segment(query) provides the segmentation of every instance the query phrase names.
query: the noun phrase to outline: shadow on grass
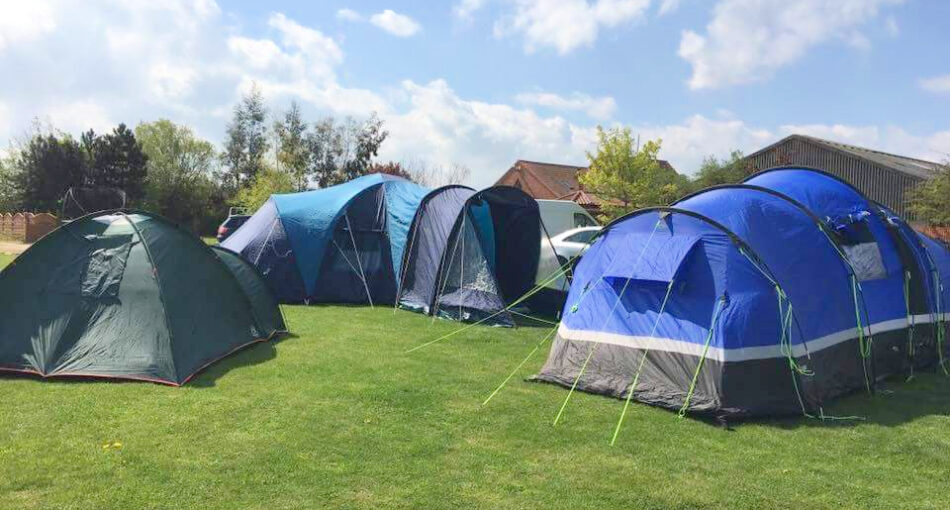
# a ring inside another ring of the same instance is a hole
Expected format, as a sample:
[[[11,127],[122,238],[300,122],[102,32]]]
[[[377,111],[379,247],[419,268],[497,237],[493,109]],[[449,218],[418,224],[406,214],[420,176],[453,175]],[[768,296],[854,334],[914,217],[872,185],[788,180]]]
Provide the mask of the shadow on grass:
[[[876,425],[888,427],[898,426],[928,416],[950,416],[950,377],[930,371],[918,373],[912,381],[906,381],[900,377],[892,377],[879,382],[875,394],[871,395],[865,392],[858,392],[836,399],[824,409],[825,419],[797,417],[746,420],[744,423],[755,423],[787,429],[796,429],[802,427],[855,427],[865,425]]]
[[[222,359],[210,365],[196,374],[194,378],[188,382],[187,386],[198,388],[205,388],[214,387],[217,379],[225,375],[232,370],[255,365],[269,361],[276,357],[276,345],[284,340],[292,338],[298,338],[296,334],[286,333],[265,342],[258,342],[241,349]]]

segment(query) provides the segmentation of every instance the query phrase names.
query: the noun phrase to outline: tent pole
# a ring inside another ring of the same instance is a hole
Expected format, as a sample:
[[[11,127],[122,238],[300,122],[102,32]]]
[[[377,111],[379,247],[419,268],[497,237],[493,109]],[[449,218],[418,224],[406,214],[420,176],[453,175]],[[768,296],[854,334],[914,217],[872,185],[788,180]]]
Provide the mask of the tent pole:
[[[460,238],[463,232],[460,232],[453,247],[451,256],[448,267],[440,276],[445,276],[442,280],[441,290],[439,289],[438,280],[436,286],[437,292],[435,298],[434,304],[431,311],[432,319],[433,324],[435,320],[437,311],[440,305],[442,295],[447,287],[448,279],[452,266],[454,263],[454,257],[457,252]],[[467,220],[467,216],[463,216],[462,223],[460,230],[465,228],[465,221]],[[464,210],[462,214],[467,214]],[[440,267],[445,264],[443,259],[443,263]],[[443,252],[443,257],[446,252]]]
[[[260,249],[253,263],[256,267],[262,254],[267,245],[270,240],[276,225],[279,220],[279,216],[274,218],[274,220],[266,238]]]
[[[370,306],[374,309],[374,306],[362,266],[359,252],[355,243],[355,239],[351,225],[348,216],[348,212],[344,213],[350,238],[353,245],[355,257],[359,268],[360,276],[362,280]]]

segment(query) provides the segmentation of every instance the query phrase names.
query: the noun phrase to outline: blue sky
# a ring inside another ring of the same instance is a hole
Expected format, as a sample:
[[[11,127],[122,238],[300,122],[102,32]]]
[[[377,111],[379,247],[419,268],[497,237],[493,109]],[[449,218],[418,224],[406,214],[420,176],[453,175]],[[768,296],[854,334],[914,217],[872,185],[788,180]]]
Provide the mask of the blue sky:
[[[684,173],[693,173],[705,155],[723,156],[733,148],[751,152],[790,133],[799,132],[939,161],[950,155],[950,67],[949,2],[906,0],[469,0],[438,2],[357,1],[269,2],[103,0],[87,7],[78,2],[39,0],[28,4],[0,0],[0,105],[0,141],[20,137],[36,118],[69,132],[165,117],[193,127],[199,134],[220,145],[232,104],[254,82],[262,87],[274,114],[296,99],[313,120],[326,115],[363,117],[376,110],[392,133],[383,148],[382,159],[432,165],[462,164],[472,168],[471,184],[489,185],[517,158],[581,164],[592,147],[595,125],[628,125],[645,138],[663,138],[662,156]]]

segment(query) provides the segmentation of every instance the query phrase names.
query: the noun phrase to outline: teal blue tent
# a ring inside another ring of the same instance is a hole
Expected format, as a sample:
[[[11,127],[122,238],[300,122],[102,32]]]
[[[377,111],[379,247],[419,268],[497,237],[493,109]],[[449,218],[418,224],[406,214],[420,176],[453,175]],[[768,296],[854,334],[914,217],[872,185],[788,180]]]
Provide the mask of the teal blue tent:
[[[428,190],[402,178],[381,174],[372,174],[329,188],[298,193],[273,195],[247,222],[223,243],[224,247],[241,255],[260,270],[275,296],[282,302],[393,303],[396,292],[396,276],[400,270],[408,230],[420,202]]]

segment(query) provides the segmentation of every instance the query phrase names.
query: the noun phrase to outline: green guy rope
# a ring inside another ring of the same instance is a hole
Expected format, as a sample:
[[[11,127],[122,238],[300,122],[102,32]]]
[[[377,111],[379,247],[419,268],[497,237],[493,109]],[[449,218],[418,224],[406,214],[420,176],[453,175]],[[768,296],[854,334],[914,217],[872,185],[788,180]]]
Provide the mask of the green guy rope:
[[[557,425],[568,403],[578,384],[580,379],[584,373],[589,362],[600,343],[594,343],[589,352],[578,374],[575,378],[569,391],[554,420],[553,425]],[[620,302],[629,285],[631,278],[627,278],[603,323],[599,329],[603,329],[609,321]],[[651,232],[651,234],[641,250],[633,265],[634,270],[638,267],[641,259],[652,240],[657,229],[662,220],[658,220]],[[580,302],[571,309],[575,311]],[[582,294],[581,298],[585,297]]]
[[[638,367],[624,403],[620,417],[616,426],[611,440],[609,445],[613,446],[617,438],[629,406],[633,394],[636,387],[649,350],[645,349],[641,357]],[[668,300],[675,282],[671,279],[666,293],[664,297],[656,319],[650,333],[649,337],[652,338],[655,332]]]
[[[481,324],[515,307],[543,289],[547,284],[556,280],[560,275],[560,273],[556,273],[543,282],[537,285],[522,296],[507,306],[476,322],[464,326],[447,334],[425,343],[412,348],[406,351],[407,354],[423,348],[455,335],[461,332]],[[560,267],[563,273],[564,268],[568,267],[575,257],[571,257],[573,258]]]
[[[713,317],[701,356],[693,375],[692,380],[690,385],[683,405],[679,411],[678,417],[683,418],[690,404],[691,399],[694,393],[700,372],[704,364],[715,329],[716,322],[723,307],[724,295],[717,302]]]
[[[856,318],[856,325],[858,332],[859,350],[862,360],[862,366],[864,371],[866,386],[869,393],[872,393],[870,380],[867,368],[868,359],[871,354],[871,349],[870,342],[866,342],[864,332],[864,328],[861,320],[857,295],[859,286],[856,278],[853,274],[851,277],[853,298]]]
[[[522,367],[540,348],[554,333],[558,329],[555,327],[550,330],[534,348],[503,381],[481,404],[483,406],[487,404],[508,382]]]

